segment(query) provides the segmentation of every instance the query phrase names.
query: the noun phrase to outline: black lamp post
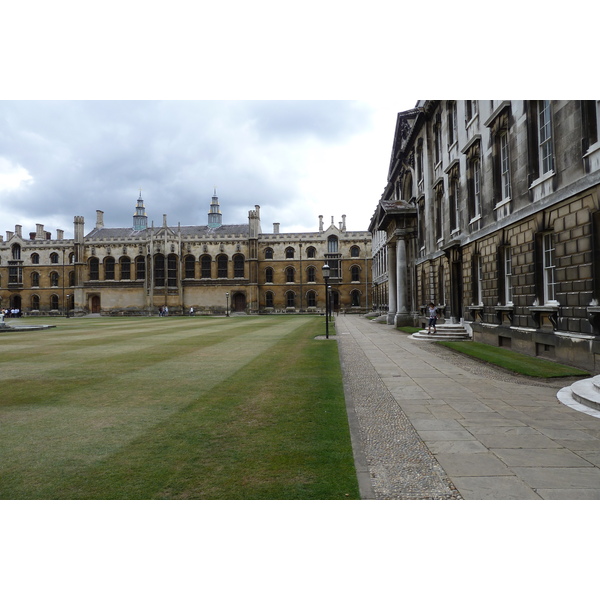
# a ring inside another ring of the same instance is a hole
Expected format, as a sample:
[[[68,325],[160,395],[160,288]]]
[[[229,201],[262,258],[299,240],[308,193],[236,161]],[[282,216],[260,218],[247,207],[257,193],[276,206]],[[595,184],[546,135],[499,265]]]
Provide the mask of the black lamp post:
[[[229,317],[229,294],[230,293],[226,292],[226,316]]]
[[[326,340],[329,336],[329,292],[328,281],[330,274],[330,268],[328,264],[326,264],[322,267],[322,271],[325,284],[325,290],[326,312]]]

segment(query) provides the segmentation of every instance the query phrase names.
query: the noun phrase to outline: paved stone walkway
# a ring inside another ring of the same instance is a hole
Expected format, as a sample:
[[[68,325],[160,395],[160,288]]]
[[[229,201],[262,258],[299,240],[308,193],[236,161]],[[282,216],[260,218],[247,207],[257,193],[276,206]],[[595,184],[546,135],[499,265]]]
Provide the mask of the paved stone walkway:
[[[336,327],[357,470],[362,498],[379,499],[600,499],[600,419],[572,410],[557,401],[556,392],[574,380],[540,381],[513,375],[454,353],[437,345],[417,341],[391,327],[359,316],[347,315],[336,318]]]

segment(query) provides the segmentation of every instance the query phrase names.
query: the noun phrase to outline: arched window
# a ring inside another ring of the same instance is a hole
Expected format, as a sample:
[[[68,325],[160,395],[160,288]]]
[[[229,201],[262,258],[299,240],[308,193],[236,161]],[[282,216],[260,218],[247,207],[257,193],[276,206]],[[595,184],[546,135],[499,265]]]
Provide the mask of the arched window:
[[[359,282],[360,280],[360,267],[359,267],[355,265],[351,267],[351,278],[353,282]]]
[[[31,263],[34,264],[39,264],[40,259],[38,253],[34,253],[32,254],[31,255]]]
[[[233,257],[234,278],[243,278],[245,274],[245,260],[244,255],[238,254]]]
[[[286,307],[291,308],[295,307],[295,293],[292,291],[288,291],[286,294]]]
[[[316,250],[314,247],[310,246],[311,247],[308,247],[306,251],[307,255],[307,258],[315,258],[316,256]]]
[[[328,253],[337,253],[338,251],[338,240],[337,236],[333,235],[332,235],[328,237]]]
[[[120,268],[121,274],[120,276],[121,280],[131,280],[131,259],[128,257],[122,257],[120,260]]]
[[[50,298],[50,306],[51,310],[58,310],[59,308],[59,296],[55,294],[52,294]]]
[[[154,257],[154,285],[158,287],[164,287],[165,283],[165,260],[164,255],[160,254],[156,254]]]
[[[193,255],[187,255],[184,260],[185,270],[185,279],[191,279],[195,278],[195,259]]]
[[[56,272],[51,272],[50,275],[50,283],[51,287],[58,287],[59,285],[59,274]]]
[[[31,276],[31,283],[32,287],[39,287],[40,278],[40,274],[38,272],[34,272]]]
[[[228,259],[227,255],[221,255],[217,256],[217,278],[228,278]]]
[[[68,276],[69,286],[72,287],[75,285],[75,272],[73,271],[69,271]]]
[[[265,269],[265,279],[266,283],[273,283],[273,269],[269,267]]]
[[[104,270],[105,280],[115,280],[115,259],[112,257],[108,257],[104,259]]]
[[[309,291],[308,291],[306,296],[307,300],[307,305],[309,308],[316,307],[316,295],[315,291],[311,290]]]
[[[59,257],[58,253],[54,252],[50,254],[50,262],[53,264],[58,264],[59,262]]]
[[[307,270],[307,281],[310,282],[315,282],[316,280],[316,268],[312,266],[309,266]]]
[[[290,247],[287,247],[285,251],[285,255],[286,259],[294,258],[294,254],[295,254],[294,248]]]
[[[170,287],[176,287],[178,284],[178,256],[174,254],[169,254],[167,261],[167,285]]]
[[[285,269],[286,277],[286,281],[289,283],[294,282],[294,269],[293,267],[289,267]]]
[[[18,244],[13,244],[11,248],[12,255],[12,259],[15,260],[20,260],[21,258],[21,246]]]
[[[144,280],[146,275],[146,268],[145,257],[141,256],[137,256],[135,261],[136,265],[136,280]]]
[[[201,278],[206,278],[210,279],[212,275],[211,270],[212,264],[212,260],[210,255],[205,254],[201,258],[200,263],[201,261]]]
[[[360,256],[360,249],[357,245],[351,247],[351,257],[353,257],[355,258]]]
[[[36,310],[36,311],[40,309],[40,300],[39,296],[35,295],[34,295],[32,296],[31,297],[31,310]]]
[[[94,257],[89,260],[89,279],[94,281],[99,280],[99,259]]]
[[[273,249],[269,247],[265,249],[265,259],[273,259]]]
[[[355,307],[361,306],[360,305],[360,291],[355,289],[356,290],[352,290],[351,295],[351,305]]]
[[[273,308],[274,304],[274,296],[273,292],[268,291],[270,292],[266,292],[265,297],[265,303],[267,308]]]

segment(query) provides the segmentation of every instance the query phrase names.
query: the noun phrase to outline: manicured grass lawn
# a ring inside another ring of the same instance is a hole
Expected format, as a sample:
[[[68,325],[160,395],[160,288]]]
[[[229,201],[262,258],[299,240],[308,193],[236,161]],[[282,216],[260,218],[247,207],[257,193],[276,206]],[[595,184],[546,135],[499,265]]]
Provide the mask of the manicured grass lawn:
[[[437,343],[453,350],[523,375],[544,378],[589,376],[589,372],[543,359],[525,355],[505,348],[492,346],[477,342],[453,342],[449,341]]]
[[[0,499],[342,499],[359,497],[350,439],[336,342],[313,339],[324,334],[324,319],[310,316],[290,318],[272,316],[240,318],[150,318],[38,319],[34,322],[58,325],[52,330],[0,334]]]

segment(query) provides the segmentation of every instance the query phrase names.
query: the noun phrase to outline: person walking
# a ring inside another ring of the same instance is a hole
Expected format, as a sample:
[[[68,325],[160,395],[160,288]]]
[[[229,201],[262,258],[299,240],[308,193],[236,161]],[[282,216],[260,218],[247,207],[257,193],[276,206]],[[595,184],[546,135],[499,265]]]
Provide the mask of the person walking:
[[[433,333],[436,334],[437,332],[436,328],[437,316],[437,310],[435,307],[434,303],[430,303],[428,309],[429,313],[428,330],[428,334],[431,334],[431,329],[433,326]]]

